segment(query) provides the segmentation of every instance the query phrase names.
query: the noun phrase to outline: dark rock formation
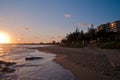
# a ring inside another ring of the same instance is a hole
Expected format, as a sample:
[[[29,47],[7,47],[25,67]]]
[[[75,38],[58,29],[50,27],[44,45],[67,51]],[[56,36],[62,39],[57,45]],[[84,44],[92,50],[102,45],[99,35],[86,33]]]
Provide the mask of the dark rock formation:
[[[115,66],[114,70],[116,71],[120,71],[120,66]]]
[[[0,72],[14,72],[16,70],[8,67],[11,66],[17,63],[11,62],[0,61]]]
[[[6,72],[10,73],[15,71],[15,69],[12,69],[7,66],[3,68],[2,68],[1,72]]]
[[[43,59],[43,57],[29,57],[25,58],[25,60],[34,60]]]

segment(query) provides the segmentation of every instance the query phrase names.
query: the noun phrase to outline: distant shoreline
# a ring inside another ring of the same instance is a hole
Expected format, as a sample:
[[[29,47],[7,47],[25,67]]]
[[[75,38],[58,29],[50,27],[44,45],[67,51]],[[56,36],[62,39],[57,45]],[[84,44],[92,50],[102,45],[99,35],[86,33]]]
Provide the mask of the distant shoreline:
[[[112,76],[103,75],[102,71],[112,70],[113,66],[119,64],[120,60],[116,56],[120,55],[118,54],[120,50],[106,50],[98,49],[93,47],[77,48],[69,48],[54,46],[46,46],[48,47],[43,47],[37,48],[38,50],[48,53],[53,53],[57,55],[56,59],[53,60],[58,63],[64,67],[65,68],[69,70],[73,73],[77,80],[85,80],[86,78],[92,80],[113,80],[116,78]],[[114,63],[115,60],[119,60],[118,61],[117,63],[113,65],[112,63]],[[109,59],[113,61],[111,62],[109,60]],[[109,56],[110,58],[107,57]]]

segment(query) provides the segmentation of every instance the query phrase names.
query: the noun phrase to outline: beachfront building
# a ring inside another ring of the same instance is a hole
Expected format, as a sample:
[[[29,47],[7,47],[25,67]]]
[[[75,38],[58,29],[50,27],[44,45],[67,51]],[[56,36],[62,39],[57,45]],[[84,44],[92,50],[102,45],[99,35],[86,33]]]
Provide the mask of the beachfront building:
[[[120,32],[120,20],[118,21],[112,22],[110,26],[111,31],[116,32]]]
[[[102,24],[97,27],[97,31],[103,30],[104,31],[109,32],[110,30],[110,23],[106,23],[108,24]]]
[[[102,31],[109,32],[120,32],[120,19],[119,21],[115,21],[110,23],[102,24],[97,27],[97,31],[104,30]]]
[[[97,40],[99,41],[99,40],[120,40],[120,20],[109,23],[106,23],[106,24],[102,24],[98,26],[96,29],[96,34],[99,34],[99,36],[102,36],[102,37],[97,38]],[[100,35],[101,34],[101,35]]]

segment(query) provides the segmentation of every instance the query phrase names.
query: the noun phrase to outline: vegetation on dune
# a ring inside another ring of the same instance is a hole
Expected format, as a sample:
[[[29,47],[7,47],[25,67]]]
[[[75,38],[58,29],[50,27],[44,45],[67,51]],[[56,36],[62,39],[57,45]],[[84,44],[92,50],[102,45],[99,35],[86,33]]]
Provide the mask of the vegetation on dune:
[[[118,32],[111,32],[113,31],[108,32],[104,30],[95,31],[97,30],[93,28],[93,25],[91,25],[91,28],[88,28],[88,32],[84,33],[83,31],[79,31],[79,30],[77,27],[75,31],[69,34],[68,33],[64,39],[62,39],[61,44],[62,46],[69,47],[74,47],[81,48],[87,46],[89,44],[95,44],[92,46],[97,46],[102,48],[106,48],[115,49],[115,48],[120,49],[120,33]]]
[[[100,44],[99,46],[100,48],[113,49],[120,49],[120,41],[114,41],[110,42],[105,42]]]

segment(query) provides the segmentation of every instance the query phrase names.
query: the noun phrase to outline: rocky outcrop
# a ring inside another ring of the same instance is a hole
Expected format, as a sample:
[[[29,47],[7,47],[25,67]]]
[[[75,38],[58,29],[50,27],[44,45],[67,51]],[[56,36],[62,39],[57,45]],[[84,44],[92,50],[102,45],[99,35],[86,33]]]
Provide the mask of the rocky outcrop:
[[[26,57],[25,60],[34,60],[43,59],[43,57]]]
[[[0,72],[14,72],[16,70],[11,68],[9,67],[15,64],[14,62],[10,62],[0,61]]]

